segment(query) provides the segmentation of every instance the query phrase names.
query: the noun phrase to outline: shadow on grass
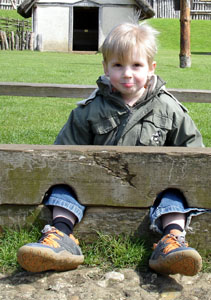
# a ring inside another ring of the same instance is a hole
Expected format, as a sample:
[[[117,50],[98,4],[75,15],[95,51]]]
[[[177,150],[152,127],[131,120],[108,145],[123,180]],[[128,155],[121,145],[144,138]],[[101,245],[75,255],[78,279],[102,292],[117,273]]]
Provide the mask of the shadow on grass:
[[[191,54],[198,55],[211,55],[211,52],[191,52]]]

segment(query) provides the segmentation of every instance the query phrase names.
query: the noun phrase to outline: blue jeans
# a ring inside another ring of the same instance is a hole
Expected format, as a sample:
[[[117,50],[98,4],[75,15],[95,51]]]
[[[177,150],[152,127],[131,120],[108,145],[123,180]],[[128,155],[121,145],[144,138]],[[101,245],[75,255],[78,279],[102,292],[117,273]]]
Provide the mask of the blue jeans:
[[[159,194],[153,205],[150,209],[150,213],[149,213],[151,225],[150,226],[151,229],[158,232],[162,234],[163,233],[161,221],[161,216],[168,213],[183,213],[187,214],[186,229],[188,229],[192,217],[206,212],[206,209],[198,208],[191,208],[187,207],[185,199],[183,195],[178,191],[169,189],[169,190]],[[76,200],[76,196],[71,191],[68,187],[60,185],[62,186],[55,186],[52,190],[50,196],[43,202],[47,206],[58,206],[67,209],[73,213],[77,218],[79,223],[83,216],[86,207],[82,205]]]

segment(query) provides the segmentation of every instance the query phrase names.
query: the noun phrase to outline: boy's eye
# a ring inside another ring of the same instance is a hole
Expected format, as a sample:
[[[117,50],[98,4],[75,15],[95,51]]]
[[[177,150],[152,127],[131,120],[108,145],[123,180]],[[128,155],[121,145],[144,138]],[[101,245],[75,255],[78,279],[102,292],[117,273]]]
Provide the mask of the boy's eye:
[[[115,62],[114,67],[121,67],[121,64],[120,63],[116,63]]]
[[[138,67],[136,68],[141,67],[142,67],[142,64],[140,63],[136,63],[135,62],[134,67]]]

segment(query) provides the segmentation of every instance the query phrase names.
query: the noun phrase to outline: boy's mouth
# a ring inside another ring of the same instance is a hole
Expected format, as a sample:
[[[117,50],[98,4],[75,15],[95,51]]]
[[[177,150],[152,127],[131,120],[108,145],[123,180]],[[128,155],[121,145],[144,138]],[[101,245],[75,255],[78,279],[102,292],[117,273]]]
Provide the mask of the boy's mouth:
[[[123,86],[127,88],[129,88],[133,86],[135,84],[133,83],[122,83]]]

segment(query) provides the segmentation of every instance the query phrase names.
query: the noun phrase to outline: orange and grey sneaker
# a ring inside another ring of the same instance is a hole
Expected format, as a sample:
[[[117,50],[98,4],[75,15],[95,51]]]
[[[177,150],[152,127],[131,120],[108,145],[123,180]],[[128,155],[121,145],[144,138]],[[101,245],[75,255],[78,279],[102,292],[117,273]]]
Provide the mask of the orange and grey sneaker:
[[[185,241],[185,237],[182,235],[177,236],[171,233],[164,236],[158,243],[154,245],[154,250],[149,261],[149,265],[151,269],[152,269],[158,273],[165,274],[179,274],[189,276],[193,276],[197,274],[201,270],[202,264],[202,259],[198,252],[193,248],[188,247],[188,245]]]
[[[64,271],[74,269],[78,267],[78,265],[82,264],[84,260],[84,257],[79,246],[78,240],[77,240],[71,235],[69,236],[53,227],[46,225],[42,231],[42,236],[40,240],[36,243],[30,243],[23,246],[18,250],[17,257],[19,264],[26,270],[32,272],[40,272],[50,270]]]

